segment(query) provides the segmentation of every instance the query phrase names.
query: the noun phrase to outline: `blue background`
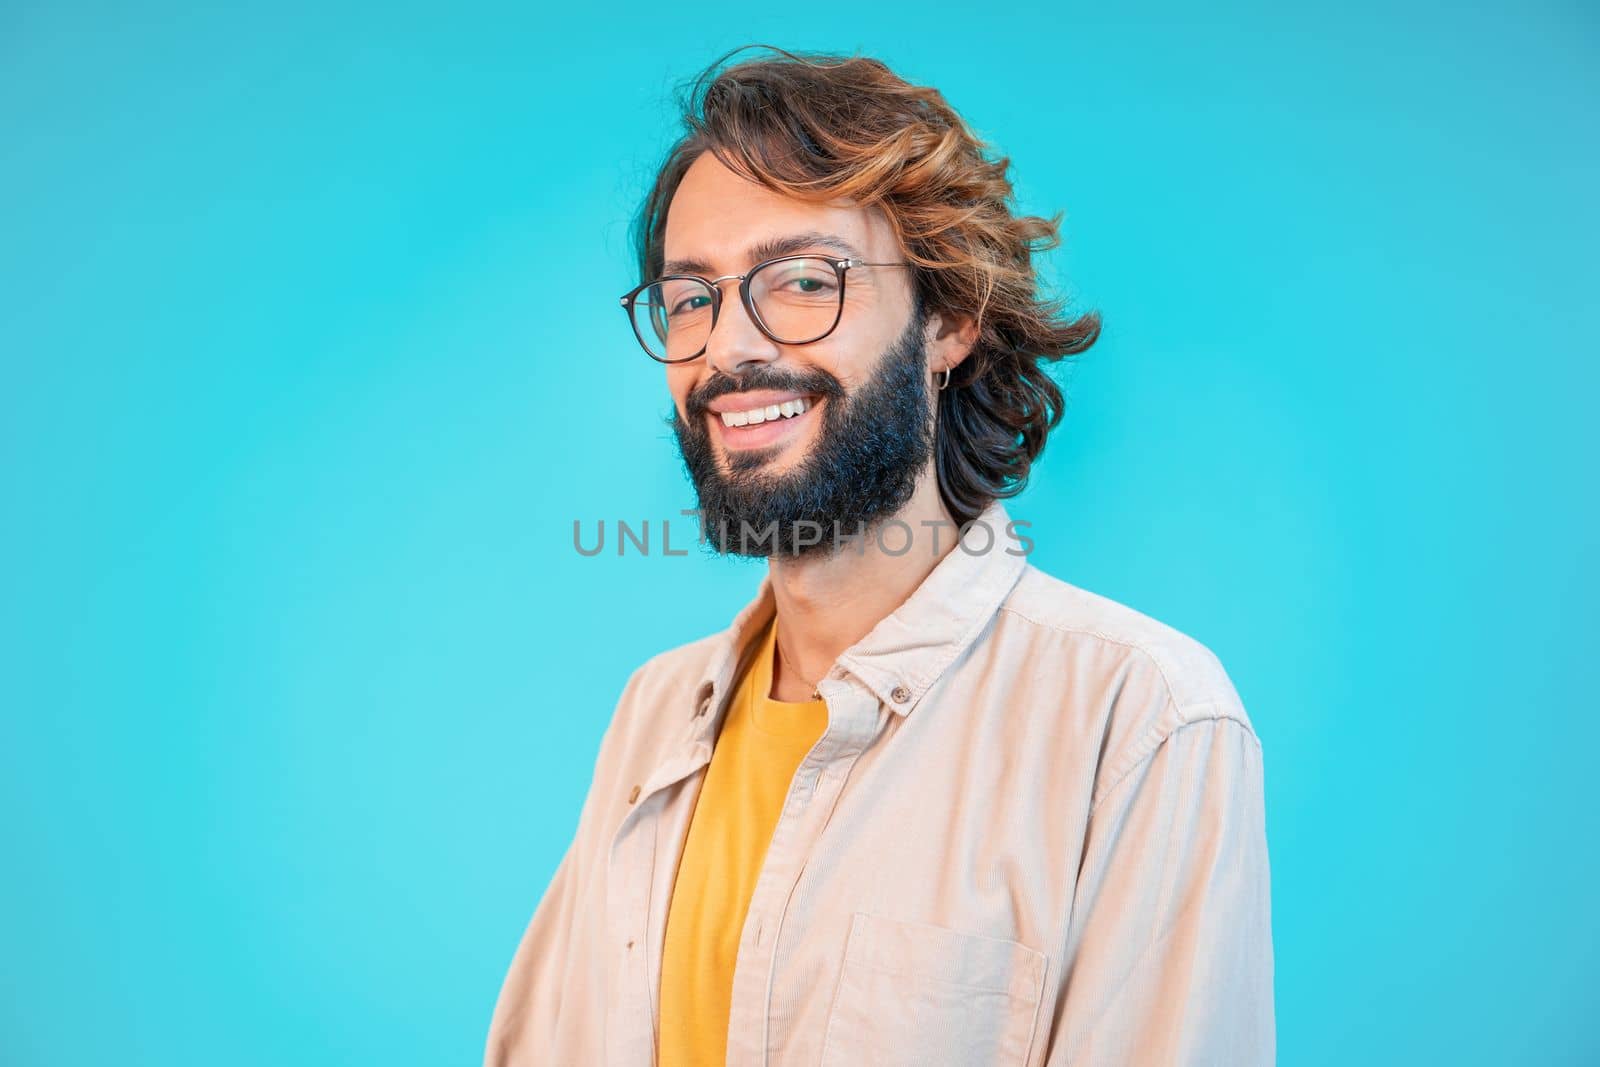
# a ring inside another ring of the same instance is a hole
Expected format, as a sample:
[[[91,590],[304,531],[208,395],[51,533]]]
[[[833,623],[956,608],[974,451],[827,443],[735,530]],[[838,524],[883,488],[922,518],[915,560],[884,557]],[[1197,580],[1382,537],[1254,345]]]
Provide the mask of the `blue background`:
[[[505,965],[572,832],[602,731],[626,674],[651,653],[722,627],[759,580],[757,563],[574,553],[572,522],[669,517],[693,502],[664,425],[664,376],[635,349],[614,298],[633,283],[625,224],[670,135],[670,88],[727,47],[751,41],[872,53],[945,95],[1013,160],[1023,209],[1068,212],[1050,276],[1106,318],[1106,336],[1069,378],[1070,413],[1013,514],[1034,522],[1037,566],[1191,632],[1227,665],[1266,744],[1282,1063],[1580,1064],[1600,1061],[1595,1023],[1596,501],[1597,16],[1590,5],[1251,7],[842,5],[270,6],[11,4],[0,9],[0,762],[6,868],[0,883],[0,1060],[7,1064],[473,1064]]]

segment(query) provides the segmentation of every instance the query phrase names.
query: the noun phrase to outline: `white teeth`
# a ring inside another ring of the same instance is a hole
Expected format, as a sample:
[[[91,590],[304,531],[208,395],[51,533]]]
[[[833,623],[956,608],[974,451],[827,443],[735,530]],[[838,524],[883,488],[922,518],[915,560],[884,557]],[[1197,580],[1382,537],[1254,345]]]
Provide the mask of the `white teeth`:
[[[725,426],[733,427],[758,424],[780,418],[791,418],[809,409],[811,403],[803,397],[773,405],[744,411],[720,413]]]

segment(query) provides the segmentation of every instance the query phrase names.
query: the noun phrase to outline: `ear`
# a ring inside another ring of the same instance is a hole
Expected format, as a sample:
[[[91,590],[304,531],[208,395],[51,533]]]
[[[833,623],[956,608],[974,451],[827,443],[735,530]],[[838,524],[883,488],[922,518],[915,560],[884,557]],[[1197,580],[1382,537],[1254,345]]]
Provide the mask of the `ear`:
[[[969,356],[978,339],[978,327],[974,317],[942,311],[927,314],[924,338],[929,370],[936,374],[956,367]]]

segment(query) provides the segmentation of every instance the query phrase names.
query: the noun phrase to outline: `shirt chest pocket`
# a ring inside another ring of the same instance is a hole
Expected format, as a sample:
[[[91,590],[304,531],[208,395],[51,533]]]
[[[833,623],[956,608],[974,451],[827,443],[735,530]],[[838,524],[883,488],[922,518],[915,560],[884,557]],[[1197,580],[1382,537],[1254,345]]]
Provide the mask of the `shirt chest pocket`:
[[[1024,1067],[1028,1058],[1046,970],[1046,956],[1020,943],[860,912],[853,915],[840,977],[829,1015],[821,1059],[822,1067],[978,1065],[989,1067]]]

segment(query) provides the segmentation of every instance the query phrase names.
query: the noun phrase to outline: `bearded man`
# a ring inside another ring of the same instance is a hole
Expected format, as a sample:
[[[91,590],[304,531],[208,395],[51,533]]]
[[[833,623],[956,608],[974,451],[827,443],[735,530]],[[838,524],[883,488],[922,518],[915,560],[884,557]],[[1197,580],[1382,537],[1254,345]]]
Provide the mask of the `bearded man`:
[[[703,538],[718,551],[769,559],[758,593],[725,631],[658,654],[629,678],[602,742],[575,836],[519,945],[490,1024],[487,1067],[540,1064],[677,1065],[1258,1065],[1274,1061],[1273,969],[1260,743],[1225,670],[1205,646],[1144,614],[1036,570],[1001,500],[1018,492],[1063,408],[1046,366],[1093,344],[1100,320],[1041,297],[1033,256],[1056,241],[1055,222],[1014,213],[1008,172],[936,90],[909,84],[875,59],[774,53],[708,69],[685,99],[685,131],[660,170],[636,226],[641,284],[621,299],[641,348],[664,372],[677,442],[698,496]]]

